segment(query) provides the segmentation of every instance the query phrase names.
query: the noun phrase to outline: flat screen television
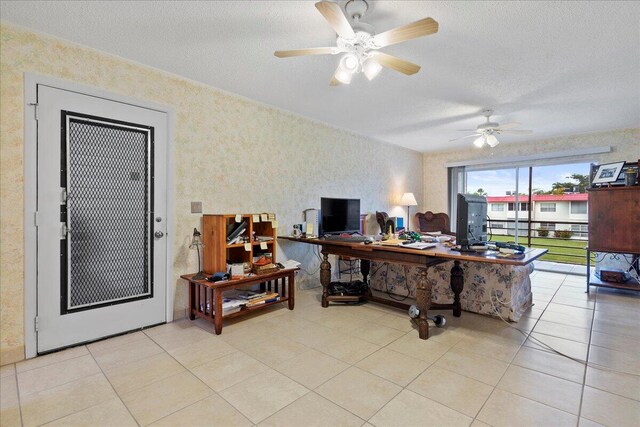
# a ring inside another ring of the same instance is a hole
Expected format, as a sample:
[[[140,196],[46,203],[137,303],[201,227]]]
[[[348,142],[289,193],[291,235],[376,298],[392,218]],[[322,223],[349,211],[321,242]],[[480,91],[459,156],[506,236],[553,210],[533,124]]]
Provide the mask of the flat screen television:
[[[360,231],[360,199],[326,198],[322,197],[321,200],[320,221],[319,226],[320,230],[319,235],[347,233],[354,233]]]
[[[481,244],[487,241],[487,205],[486,198],[482,196],[467,194],[457,194],[456,238],[457,243],[463,249],[468,249],[469,246],[476,244]]]

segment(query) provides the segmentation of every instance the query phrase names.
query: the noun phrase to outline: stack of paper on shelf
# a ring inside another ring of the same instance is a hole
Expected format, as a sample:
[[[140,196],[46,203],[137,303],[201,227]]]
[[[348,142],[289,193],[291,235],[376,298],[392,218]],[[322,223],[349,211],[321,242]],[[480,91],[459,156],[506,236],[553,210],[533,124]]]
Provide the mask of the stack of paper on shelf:
[[[222,305],[222,310],[224,315],[233,313],[239,311],[242,307],[242,306],[246,304],[246,301],[242,300],[232,299],[227,299],[225,298]]]
[[[300,264],[301,263],[291,259],[288,260],[280,262],[285,269],[294,268],[298,268],[298,267]]]
[[[250,299],[246,304],[247,307],[251,307],[257,305],[268,303],[272,302],[279,301],[280,298],[278,293],[266,293],[263,296]]]

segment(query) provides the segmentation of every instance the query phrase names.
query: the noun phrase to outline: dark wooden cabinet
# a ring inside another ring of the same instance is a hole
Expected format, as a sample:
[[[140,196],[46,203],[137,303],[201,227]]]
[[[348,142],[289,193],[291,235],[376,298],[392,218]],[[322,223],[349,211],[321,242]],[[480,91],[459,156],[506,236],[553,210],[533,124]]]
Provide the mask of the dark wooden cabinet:
[[[593,251],[630,253],[638,253],[640,249],[640,186],[633,186],[629,187],[617,187],[589,189],[589,212],[588,216],[589,222],[589,249]]]
[[[636,273],[638,272],[638,256],[640,256],[640,186],[616,186],[618,187],[596,188],[588,189],[589,199],[589,242],[587,254],[587,292],[590,286],[601,286],[636,290],[640,290],[640,285],[636,279],[632,278],[624,283],[605,282],[590,274],[590,268],[592,253],[629,254],[633,256],[630,268],[634,268]]]

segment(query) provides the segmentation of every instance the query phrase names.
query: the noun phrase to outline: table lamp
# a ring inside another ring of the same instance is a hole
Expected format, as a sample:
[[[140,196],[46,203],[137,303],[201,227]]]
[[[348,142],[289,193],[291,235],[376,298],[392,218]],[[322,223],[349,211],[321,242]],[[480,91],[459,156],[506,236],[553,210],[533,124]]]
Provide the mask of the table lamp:
[[[204,246],[201,236],[201,233],[194,227],[192,240],[189,246],[190,249],[196,249],[198,256],[198,272],[193,277],[194,280],[204,280],[206,277],[201,270],[200,247]]]
[[[415,198],[414,194],[409,192],[410,193],[404,193],[401,198],[400,204],[402,205],[406,205],[407,207],[407,223],[406,225],[407,231],[410,231],[410,216],[409,214],[410,206],[417,206],[417,202]]]

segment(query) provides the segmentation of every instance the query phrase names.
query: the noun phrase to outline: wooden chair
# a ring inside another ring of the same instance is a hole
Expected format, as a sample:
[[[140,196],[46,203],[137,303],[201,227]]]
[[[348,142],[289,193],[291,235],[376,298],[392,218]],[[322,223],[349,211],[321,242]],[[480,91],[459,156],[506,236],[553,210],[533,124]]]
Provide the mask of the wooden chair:
[[[445,213],[435,213],[428,211],[424,213],[416,213],[415,216],[416,221],[418,224],[420,232],[440,232],[444,234],[453,234],[450,230],[449,216]]]

